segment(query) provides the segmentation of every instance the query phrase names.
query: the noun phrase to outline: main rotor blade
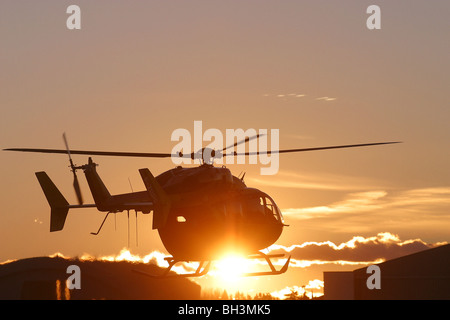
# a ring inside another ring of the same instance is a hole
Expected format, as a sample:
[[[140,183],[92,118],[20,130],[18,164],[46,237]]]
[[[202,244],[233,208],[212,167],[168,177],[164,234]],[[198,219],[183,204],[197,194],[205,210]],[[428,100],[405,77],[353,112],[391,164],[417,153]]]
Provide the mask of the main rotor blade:
[[[127,152],[119,152],[101,151],[79,150],[70,150],[70,155],[77,154],[84,155],[107,156],[133,157],[165,158],[173,156],[169,153],[149,153]],[[68,154],[67,150],[55,149],[47,149],[25,148],[10,148],[2,150],[6,151],[33,152],[38,153],[45,153],[64,154]],[[173,155],[177,157],[179,155]]]
[[[248,137],[224,148],[221,150],[222,152],[230,148],[235,147],[240,144],[243,143],[245,143],[251,140],[259,138],[259,137],[265,135],[263,134],[257,134],[256,136]]]
[[[393,144],[400,143],[402,142],[380,142],[378,143],[372,143],[360,144],[346,145],[332,146],[320,147],[306,148],[262,151],[252,152],[223,154],[223,156],[253,155],[279,153],[301,152],[334,149],[358,147]],[[89,155],[104,156],[136,157],[157,158],[182,157],[189,157],[192,155],[188,154],[182,155],[166,153],[149,153],[127,152],[92,151],[84,150],[71,150],[70,153],[73,154]],[[2,150],[7,151],[32,152],[44,153],[67,154],[67,150],[53,149],[18,148],[10,148]]]
[[[400,143],[402,142],[380,142],[378,143],[371,143],[361,144],[345,145],[331,146],[319,147],[305,148],[295,149],[273,150],[264,151],[250,152],[231,154],[223,154],[223,156],[233,156],[246,155],[244,156],[253,155],[265,154],[280,153],[303,152],[309,151],[313,151],[333,149],[349,148],[356,147],[363,147],[368,146],[383,145]]]

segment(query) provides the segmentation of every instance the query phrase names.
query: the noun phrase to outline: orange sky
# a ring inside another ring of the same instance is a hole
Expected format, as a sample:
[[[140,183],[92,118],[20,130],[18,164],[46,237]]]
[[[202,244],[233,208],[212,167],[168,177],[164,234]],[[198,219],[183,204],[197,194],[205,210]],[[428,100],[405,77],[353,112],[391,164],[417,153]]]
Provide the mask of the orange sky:
[[[398,236],[399,242],[417,238],[428,244],[449,241],[450,236],[449,99],[450,45],[448,39],[450,3],[442,1],[375,1],[382,9],[382,29],[371,31],[366,28],[366,9],[373,1],[183,1],[169,2],[77,1],[82,13],[81,30],[69,31],[66,27],[68,1],[46,1],[32,2],[2,1],[0,8],[1,69],[0,76],[0,147],[64,148],[61,134],[66,131],[72,148],[148,152],[169,152],[175,144],[169,140],[172,131],[178,128],[193,130],[194,120],[202,120],[204,128],[280,129],[280,148],[295,148],[383,141],[402,140],[404,144],[367,148],[281,155],[278,175],[261,177],[258,165],[228,165],[235,175],[246,170],[246,184],[269,193],[282,210],[288,225],[277,244],[287,247],[312,242],[346,243],[356,236],[370,238],[384,232]],[[60,252],[69,257],[86,253],[98,256],[116,254],[127,244],[127,215],[117,216],[117,232],[112,218],[98,237],[91,236],[104,217],[93,209],[70,213],[64,231],[50,234],[48,205],[34,176],[35,171],[46,171],[70,201],[76,202],[66,156],[0,152],[0,242],[0,261]],[[147,167],[156,175],[174,166],[169,159],[118,159],[97,157],[98,171],[112,193],[130,192],[129,178],[135,191],[144,189],[137,169]],[[132,243],[132,251],[141,255],[164,250],[156,232],[151,232],[151,217],[139,215],[139,247]],[[304,269],[291,267],[292,273],[269,281],[273,291],[289,286],[301,286],[334,266],[314,266],[314,275],[308,276]],[[91,200],[85,180],[80,179],[86,202]],[[77,156],[73,160],[81,165],[87,157]],[[130,228],[134,232],[134,218],[133,214]]]

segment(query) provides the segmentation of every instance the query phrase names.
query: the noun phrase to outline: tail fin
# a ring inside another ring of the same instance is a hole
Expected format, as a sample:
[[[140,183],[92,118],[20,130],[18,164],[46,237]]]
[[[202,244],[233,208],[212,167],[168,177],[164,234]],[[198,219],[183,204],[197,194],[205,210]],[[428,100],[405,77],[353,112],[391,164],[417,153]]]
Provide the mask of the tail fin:
[[[93,161],[91,157],[89,157],[88,164],[84,166],[84,172],[90,189],[96,205],[97,205],[98,210],[103,211],[110,211],[108,206],[111,199],[111,195],[107,188],[98,174],[96,170],[96,165]]]
[[[146,188],[149,194],[155,205],[155,208],[153,216],[153,229],[161,228],[165,226],[170,209],[171,204],[169,197],[159,184],[151,173],[149,169],[145,168],[146,169],[139,169],[142,178]]]
[[[62,230],[64,226],[65,222],[69,209],[69,204],[67,201],[52,181],[46,173],[47,172],[36,172],[35,174],[41,186],[49,204],[51,208],[50,227],[50,232]]]

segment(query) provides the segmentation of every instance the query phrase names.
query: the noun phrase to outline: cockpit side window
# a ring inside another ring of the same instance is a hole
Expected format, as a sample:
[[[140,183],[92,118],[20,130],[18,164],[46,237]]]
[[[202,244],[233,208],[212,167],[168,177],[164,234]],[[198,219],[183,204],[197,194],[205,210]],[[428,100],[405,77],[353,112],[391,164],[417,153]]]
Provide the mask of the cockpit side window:
[[[276,220],[284,224],[284,221],[280,211],[278,207],[273,201],[273,200],[268,197],[265,197],[265,203],[266,211],[271,213]]]
[[[265,197],[264,202],[265,200],[265,211],[269,214],[274,216],[277,221],[278,219],[278,217],[275,206],[269,197]]]
[[[279,209],[272,199],[265,195],[251,195],[243,198],[242,205],[242,212],[251,216],[258,217],[262,219],[273,219],[281,223],[284,223]]]

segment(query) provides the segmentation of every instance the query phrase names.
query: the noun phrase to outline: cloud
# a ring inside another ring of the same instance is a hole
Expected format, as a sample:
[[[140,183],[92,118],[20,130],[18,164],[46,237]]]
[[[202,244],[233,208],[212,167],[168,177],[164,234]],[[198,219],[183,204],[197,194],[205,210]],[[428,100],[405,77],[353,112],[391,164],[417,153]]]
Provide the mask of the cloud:
[[[4,265],[17,261],[17,259],[10,259],[0,262],[0,265]]]
[[[267,93],[262,95],[265,97],[273,97],[286,101],[290,101],[288,100],[295,101],[296,98],[297,99],[306,97],[308,96],[304,93],[287,93],[269,94]],[[323,101],[328,102],[337,100],[337,98],[335,97],[321,96],[323,97],[311,97],[311,99],[318,101]]]
[[[282,93],[280,94],[265,94],[262,96],[267,97],[285,98],[302,98],[306,96],[304,93],[290,93],[288,94]]]
[[[381,188],[380,183],[360,177],[355,177],[333,174],[317,173],[301,174],[290,171],[280,170],[276,176],[269,176],[262,179],[255,177],[249,177],[247,181],[262,186],[303,189],[318,190],[346,191],[367,190],[377,188]]]
[[[321,231],[353,234],[357,232],[377,232],[381,224],[385,230],[398,233],[403,232],[419,232],[435,237],[441,237],[446,235],[450,226],[450,187],[438,187],[434,188],[427,188],[397,191],[377,190],[345,194],[344,199],[331,203],[313,207],[285,208],[281,210],[288,224],[290,219],[301,220],[304,228],[313,229],[320,228]]]
[[[413,239],[402,241],[398,236],[388,232],[382,232],[375,236],[369,237],[355,236],[349,241],[337,244],[330,241],[320,242],[306,242],[302,244],[289,246],[273,245],[266,251],[275,254],[285,254],[291,256],[293,262],[290,266],[307,267],[314,263],[318,264],[323,263],[354,264],[364,264],[384,261],[435,247],[445,243],[439,243],[429,244],[419,239]],[[303,263],[307,261],[311,264]]]
[[[360,213],[383,208],[384,202],[382,201],[388,192],[380,190],[381,191],[372,191],[349,194],[345,200],[337,202],[327,206],[320,206],[305,208],[293,208],[283,209],[282,211],[284,216],[291,216],[300,219],[308,219],[320,216],[324,216],[333,214],[357,212]]]
[[[390,194],[384,190],[378,190],[354,193],[348,194],[345,199],[331,204],[317,207],[284,209],[283,214],[299,214],[324,213],[322,214],[339,213],[360,212],[371,211],[379,209],[398,208],[402,207],[417,210],[418,208],[423,209],[429,208],[429,205],[449,208],[450,202],[450,187],[441,187],[437,188],[430,188],[406,190]],[[342,186],[343,190],[352,188],[349,186]],[[318,183],[325,189],[327,184]]]
[[[148,254],[143,256],[136,254],[131,253],[129,249],[123,247],[119,254],[113,255],[109,255],[101,256],[97,257],[87,253],[82,254],[78,259],[85,261],[103,261],[118,262],[125,261],[133,263],[139,263],[152,264],[164,269],[169,267],[169,263],[165,259],[168,254],[155,250]],[[173,266],[171,270],[177,273],[190,273],[196,270],[197,266],[197,263],[181,262]],[[49,257],[58,257],[66,259],[72,259],[58,252]]]
[[[316,100],[331,101],[333,101],[337,99],[338,98],[333,98],[325,96],[323,97],[316,98]]]

